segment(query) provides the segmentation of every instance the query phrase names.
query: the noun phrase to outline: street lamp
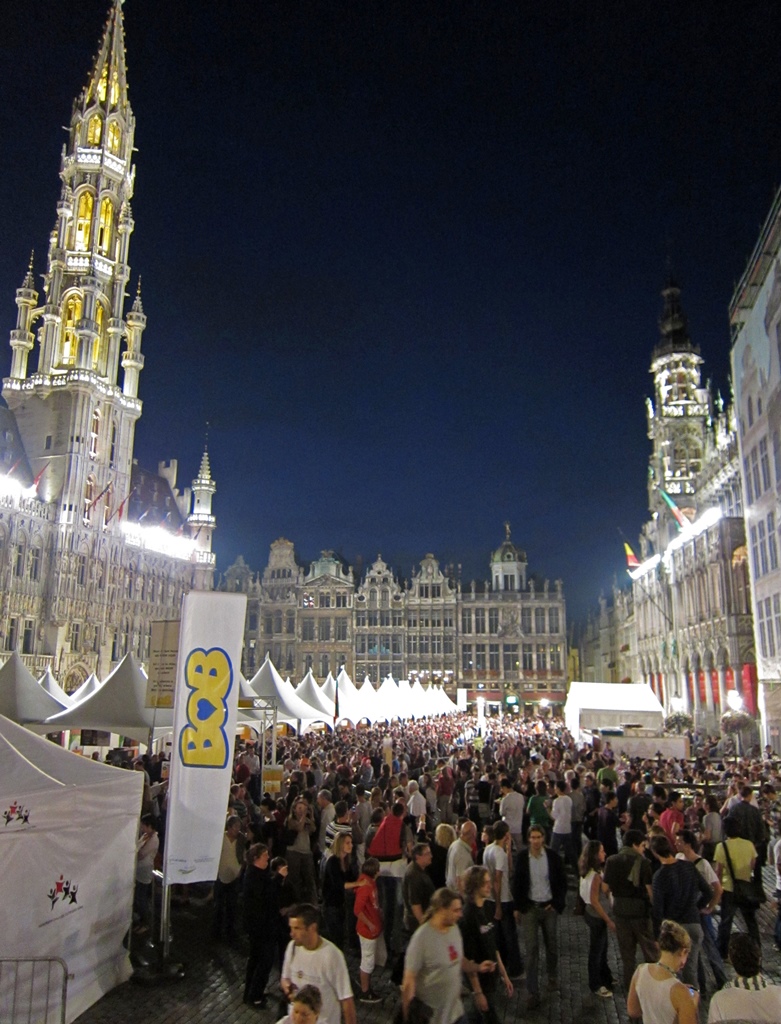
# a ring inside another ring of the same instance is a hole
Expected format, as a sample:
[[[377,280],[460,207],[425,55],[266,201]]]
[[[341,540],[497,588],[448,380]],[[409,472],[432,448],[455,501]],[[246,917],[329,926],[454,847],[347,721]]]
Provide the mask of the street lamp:
[[[674,713],[680,713],[684,711],[685,703],[682,697],[678,696],[675,696],[670,699],[670,705]]]
[[[743,700],[740,694],[735,690],[729,690],[727,693],[727,702],[731,710],[736,711],[740,711],[743,706]]]

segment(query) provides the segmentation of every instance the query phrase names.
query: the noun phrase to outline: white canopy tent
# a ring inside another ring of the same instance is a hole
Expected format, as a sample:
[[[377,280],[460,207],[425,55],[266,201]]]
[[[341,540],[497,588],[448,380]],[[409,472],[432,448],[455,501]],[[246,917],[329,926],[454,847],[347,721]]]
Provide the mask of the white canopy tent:
[[[358,689],[358,694],[362,702],[361,707],[362,717],[366,717],[372,723],[382,719],[384,717],[380,710],[377,693],[368,675],[366,675],[362,684]]]
[[[333,701],[328,699],[316,682],[310,669],[295,690],[295,694],[311,708],[310,716],[326,723],[332,726],[335,713],[335,707]]]
[[[364,699],[343,666],[337,678],[339,705],[339,722],[347,718],[354,726],[362,719],[368,717],[368,712],[364,710]]]
[[[63,749],[0,716],[0,804],[5,822],[0,835],[0,856],[4,867],[0,884],[0,958],[61,957],[68,965],[67,1021],[71,1022],[104,994],[132,974],[122,939],[130,926],[135,866],[135,846],[143,783],[141,774],[99,764]],[[32,990],[31,1021],[60,1019],[53,1002],[48,1017],[44,991]],[[0,979],[0,1017],[6,1021],[9,996],[12,974],[4,972]]]
[[[59,684],[55,679],[49,666],[43,676],[38,680],[38,684],[51,696],[65,708],[72,706],[73,702],[72,698]]]
[[[64,705],[42,688],[26,667],[17,652],[13,652],[0,671],[0,713],[14,722],[35,728],[48,717],[63,710]]]
[[[101,684],[95,673],[91,673],[86,679],[70,696],[70,706],[77,704],[89,697],[99,689]]]
[[[402,718],[402,710],[398,685],[390,674],[382,682],[376,693],[377,718],[389,721]]]
[[[146,742],[153,732],[161,734],[172,731],[173,712],[171,708],[157,708],[147,707],[147,677],[132,653],[128,653],[98,689],[77,704],[45,720],[49,731],[64,729],[87,729],[107,731]]]
[[[304,725],[311,723],[318,716],[313,708],[298,697],[291,684],[283,680],[267,655],[262,666],[249,683],[250,688],[257,696],[276,703],[278,721],[295,725],[300,722]]]
[[[321,692],[333,703],[335,701],[336,687],[336,682],[331,672],[329,671],[321,688]]]
[[[572,682],[564,709],[565,725],[574,737],[579,738],[581,730],[597,732],[601,729],[621,728],[630,724],[646,730],[662,733],[664,720],[664,709],[649,685],[645,683],[612,684],[604,683]]]

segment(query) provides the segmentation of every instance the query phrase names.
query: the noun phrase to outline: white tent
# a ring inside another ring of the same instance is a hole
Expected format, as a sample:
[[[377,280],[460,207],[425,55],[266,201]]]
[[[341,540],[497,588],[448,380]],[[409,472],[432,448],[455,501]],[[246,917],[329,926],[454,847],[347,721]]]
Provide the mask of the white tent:
[[[65,706],[41,687],[25,666],[17,652],[13,652],[8,660],[0,669],[0,714],[20,724],[40,724],[48,717],[62,710]]]
[[[132,653],[128,653],[98,689],[79,703],[48,719],[46,723],[52,731],[56,729],[87,729],[107,731],[146,742],[152,730],[163,733],[172,731],[173,709],[147,707],[147,678]]]
[[[334,701],[328,699],[316,682],[310,669],[295,690],[295,695],[310,707],[310,717],[332,725],[335,713]]]
[[[129,977],[132,971],[122,940],[130,925],[134,882],[135,846],[143,783],[143,775],[99,764],[69,752],[0,716],[0,805],[4,822],[0,836],[0,861],[3,866],[0,905],[0,958],[61,957],[67,964],[69,976],[66,1021],[74,1020],[106,992]],[[4,1021],[11,1018],[7,1010],[11,975],[4,972],[0,979],[0,1015]],[[45,995],[34,989],[31,1021],[43,1020],[46,1014]],[[49,1019],[60,1019],[52,1004]]]
[[[333,702],[335,701],[336,683],[332,673],[329,671],[325,680],[321,688],[321,692],[325,695],[327,699]]]
[[[362,684],[358,689],[358,694],[362,702],[362,717],[366,717],[372,723],[376,722],[384,717],[381,711],[376,691],[368,675],[366,675]]]
[[[429,715],[427,695],[417,677],[412,683],[410,687],[411,709],[411,716],[417,719]]]
[[[249,683],[250,688],[258,696],[275,702],[277,707],[277,717],[278,721],[294,724],[298,722],[309,724],[316,716],[314,710],[297,696],[291,684],[284,682],[267,654],[261,667]]]
[[[383,718],[390,722],[393,718],[401,719],[403,715],[403,710],[401,706],[399,688],[392,675],[388,675],[382,682],[376,693],[377,711],[377,718]]]
[[[70,706],[77,704],[89,697],[99,689],[101,684],[95,673],[91,673],[86,679],[70,696]]]
[[[73,702],[72,698],[59,684],[55,679],[49,666],[43,676],[38,680],[38,684],[51,696],[65,708],[72,706]]]
[[[637,725],[646,730],[659,731],[663,729],[664,709],[649,685],[645,683],[616,684],[602,683],[571,682],[564,710],[565,725],[575,738],[579,738],[581,730],[597,731],[601,729],[618,728],[628,725]]]
[[[369,717],[369,709],[364,707],[365,703],[363,696],[352,681],[343,666],[337,678],[339,702],[339,720],[347,719],[355,725],[362,719]]]

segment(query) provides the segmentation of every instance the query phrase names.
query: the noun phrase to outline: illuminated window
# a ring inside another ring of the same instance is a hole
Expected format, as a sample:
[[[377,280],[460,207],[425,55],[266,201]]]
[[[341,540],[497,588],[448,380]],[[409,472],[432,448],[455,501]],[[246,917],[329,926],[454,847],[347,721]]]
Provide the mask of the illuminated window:
[[[80,294],[73,294],[67,300],[65,307],[62,336],[60,366],[75,366],[78,341],[76,330],[76,326],[82,315],[82,300]]]
[[[90,458],[95,459],[98,453],[98,443],[100,428],[100,412],[96,409],[93,414],[92,421],[89,444],[89,452]]]
[[[98,330],[97,335],[93,343],[92,364],[92,369],[99,374],[105,374],[106,370],[107,344],[106,321],[106,312],[104,307],[99,301],[96,306],[95,318]]]
[[[92,196],[89,192],[83,192],[80,197],[78,203],[74,247],[76,251],[87,251],[90,241],[94,200]]]
[[[103,69],[98,86],[98,97],[101,102],[105,103],[109,89],[109,69],[106,64]],[[118,73],[115,67],[111,72],[111,83],[109,100],[111,106],[115,105],[118,99],[119,92]]]
[[[84,493],[84,506],[83,519],[84,525],[90,525],[96,491],[96,482],[94,477],[90,476],[87,480]]]
[[[115,120],[109,123],[107,131],[107,144],[109,152],[113,154],[118,154],[120,149],[121,141],[121,130],[118,123]]]
[[[111,241],[113,218],[113,206],[109,198],[105,198],[101,201],[98,227],[97,246],[99,253],[105,256],[109,255],[109,249]]]
[[[95,115],[89,120],[87,140],[89,146],[98,146],[101,141],[103,124],[102,119],[99,115]]]
[[[116,458],[117,434],[117,423],[113,421],[111,429],[110,450],[109,459],[110,465],[114,466]]]

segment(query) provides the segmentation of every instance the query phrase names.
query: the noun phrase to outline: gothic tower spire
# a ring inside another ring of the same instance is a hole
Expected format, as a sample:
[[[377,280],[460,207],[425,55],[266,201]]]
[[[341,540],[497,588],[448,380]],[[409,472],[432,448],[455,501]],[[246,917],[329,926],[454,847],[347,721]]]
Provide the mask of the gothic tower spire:
[[[215,557],[211,550],[212,535],[216,525],[216,519],[212,512],[212,499],[217,487],[211,475],[207,444],[205,445],[198,475],[192,483],[193,501],[193,510],[187,519],[196,545],[195,557],[196,565],[194,583],[195,589],[211,589],[213,585],[213,576],[215,565]]]
[[[701,386],[701,366],[703,362],[699,349],[691,341],[677,283],[670,277],[662,291],[663,307],[659,322],[660,338],[653,352],[650,369],[654,382],[654,399],[647,399],[648,435],[653,445],[649,460],[649,508],[652,513],[663,511],[664,505],[659,490],[664,489],[684,511],[696,511],[696,477],[702,466],[707,431],[711,416],[711,401],[708,389]]]
[[[62,185],[43,278],[44,303],[37,307],[38,297],[30,274],[17,294],[18,315],[16,329],[11,333],[12,363],[10,377],[4,381],[4,396],[18,421],[33,472],[49,469],[41,478],[40,496],[46,501],[60,501],[60,522],[107,526],[112,521],[110,501],[97,508],[95,497],[111,493],[117,502],[129,492],[135,424],[143,409],[138,396],[138,378],[143,365],[141,341],[146,321],[139,304],[124,316],[127,283],[130,275],[129,246],[134,224],[130,205],[136,173],[132,162],[135,121],[128,97],[122,0],[112,0],[99,48],[86,85],[74,102],[67,139],[62,151],[60,173]],[[28,365],[37,339],[38,347],[35,371]],[[120,387],[120,366],[125,376]]]

